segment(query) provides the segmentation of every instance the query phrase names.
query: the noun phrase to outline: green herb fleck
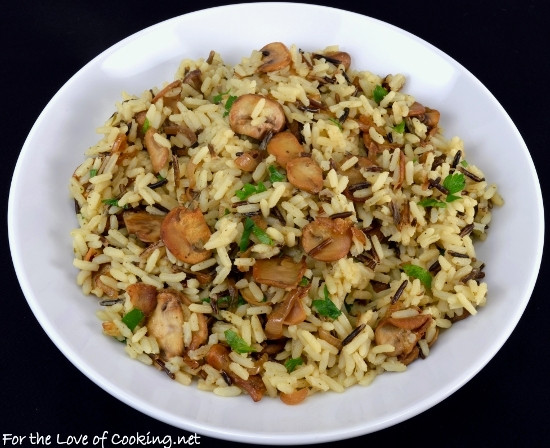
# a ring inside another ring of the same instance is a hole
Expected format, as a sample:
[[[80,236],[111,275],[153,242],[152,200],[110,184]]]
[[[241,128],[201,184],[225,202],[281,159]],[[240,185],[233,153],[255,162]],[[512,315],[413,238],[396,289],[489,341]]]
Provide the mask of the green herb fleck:
[[[341,131],[343,128],[342,123],[338,120],[334,118],[329,118],[329,121],[336,125]]]
[[[239,243],[239,247],[241,252],[244,252],[248,247],[250,239],[250,235],[254,226],[255,226],[254,221],[247,217],[245,220],[243,233],[241,237],[241,239]]]
[[[224,108],[225,108],[224,117],[228,116],[231,108],[233,104],[238,97],[230,95],[226,101]]]
[[[226,330],[224,333],[227,342],[230,346],[232,350],[240,354],[252,352],[257,351],[253,347],[249,346],[237,333],[231,330]]]
[[[268,168],[269,174],[269,178],[271,183],[282,181],[286,181],[286,177],[276,169],[273,165],[269,165]]]
[[[223,96],[228,95],[230,91],[230,90],[225,91],[227,92],[222,92],[218,94],[213,97],[213,101],[216,105],[217,104],[221,103]]]
[[[89,175],[90,178],[95,177],[97,175],[98,171],[97,169],[91,169]]]
[[[373,93],[373,98],[375,102],[379,104],[382,100],[388,93],[388,90],[381,86],[382,85],[378,85],[374,88]]]
[[[306,286],[309,284],[309,280],[306,276],[302,277],[301,282],[300,280],[299,286],[305,287]]]
[[[122,207],[120,207],[118,203],[118,199],[114,198],[108,198],[110,199],[106,199],[102,200],[102,204],[103,203],[110,206],[114,206],[122,208],[127,209],[129,208],[129,204],[127,204]]]
[[[445,178],[443,182],[443,186],[448,190],[448,194],[446,198],[446,202],[453,202],[461,197],[454,195],[462,190],[463,190],[466,184],[465,176],[460,173],[453,173],[455,174],[450,174]]]
[[[143,133],[146,133],[150,126],[150,122],[149,122],[148,118],[145,118],[145,119],[142,129]]]
[[[459,163],[464,167],[468,167],[469,165],[467,161],[465,160],[463,160]]]
[[[427,289],[431,289],[432,278],[431,274],[423,268],[419,266],[411,264],[407,264],[402,266],[403,271],[410,277],[416,278],[420,280]]]
[[[419,205],[423,207],[433,207],[444,208],[446,207],[446,203],[442,201],[439,201],[433,198],[425,198],[418,202],[418,206]]]
[[[287,360],[284,364],[286,368],[288,373],[290,373],[295,370],[298,366],[303,364],[303,359],[300,357],[296,358],[292,358]]]
[[[257,186],[255,186],[249,183],[247,183],[239,190],[235,191],[235,196],[237,196],[240,200],[244,200],[248,198],[250,196],[254,194],[263,192],[267,191],[266,187],[265,186],[262,182],[259,182]]]
[[[125,315],[123,316],[122,321],[132,332],[136,327],[142,320],[145,316],[143,312],[140,310],[136,308],[134,308]]]
[[[324,289],[324,300],[320,300],[320,299],[312,301],[312,306],[315,307],[320,315],[328,317],[335,319],[340,316],[341,312],[332,301],[329,296],[328,287],[325,284]]]
[[[404,132],[405,128],[405,121],[403,120],[398,124],[393,127],[393,130],[398,133],[402,134]]]
[[[271,245],[273,244],[273,240],[269,237],[265,231],[256,225],[254,224],[252,228],[253,233],[260,242],[260,243],[264,244]]]

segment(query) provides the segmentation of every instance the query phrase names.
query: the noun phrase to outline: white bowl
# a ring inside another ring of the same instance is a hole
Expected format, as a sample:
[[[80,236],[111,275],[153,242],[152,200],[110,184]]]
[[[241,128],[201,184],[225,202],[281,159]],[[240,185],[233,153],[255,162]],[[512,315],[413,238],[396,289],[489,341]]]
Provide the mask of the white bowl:
[[[338,9],[302,4],[267,3],[231,5],[198,11],[160,23],[127,38],[99,55],[73,76],[51,100],[34,125],[22,149],[12,181],[8,213],[9,239],[16,272],[31,309],[48,335],[70,361],[100,387],[132,407],[156,419],[191,432],[222,439],[260,444],[299,444],[325,442],[360,436],[398,423],[432,407],[462,386],[490,361],[512,332],[530,299],[541,261],[544,229],[542,198],[537,176],[528,151],[513,122],[490,92],[460,64],[428,43],[387,23]],[[221,398],[192,386],[184,387],[148,367],[129,359],[118,343],[103,335],[95,314],[97,301],[83,297],[75,281],[70,232],[76,225],[73,206],[68,194],[68,179],[84,156],[84,151],[99,139],[94,130],[110,116],[122,91],[138,94],[150,87],[172,79],[180,59],[206,57],[211,49],[218,51],[226,62],[234,63],[266,43],[280,40],[313,51],[335,43],[353,56],[353,66],[380,74],[401,73],[407,76],[406,92],[442,112],[442,124],[448,137],[459,135],[464,141],[469,159],[482,168],[489,181],[497,184],[507,204],[495,211],[488,240],[478,246],[478,254],[486,263],[486,280],[489,285],[488,303],[475,318],[466,319],[441,336],[426,360],[413,363],[405,373],[380,375],[370,387],[355,387],[343,393],[317,394],[298,406],[291,407],[269,397],[256,404],[249,397]],[[259,27],[247,26],[228,37],[227,22],[230,15],[248,24],[261,23]],[[510,173],[522,182],[511,182]],[[36,194],[36,185],[41,185],[41,194]],[[187,39],[198,34],[202,39]],[[512,236],[522,233],[521,240]]]

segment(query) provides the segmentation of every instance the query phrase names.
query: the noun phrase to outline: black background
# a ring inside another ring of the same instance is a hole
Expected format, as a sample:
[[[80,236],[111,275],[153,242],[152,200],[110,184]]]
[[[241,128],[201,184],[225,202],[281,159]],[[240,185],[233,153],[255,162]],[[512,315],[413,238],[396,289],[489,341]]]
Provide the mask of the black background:
[[[545,175],[545,156],[548,151],[550,62],[548,20],[543,0],[483,2],[479,1],[436,2],[391,0],[354,2],[315,2],[355,12],[391,23],[433,44],[463,65],[485,84],[510,115],[525,140],[537,168],[544,194],[548,192],[548,179]],[[4,101],[1,116],[2,200],[6,211],[11,176],[22,145],[35,120],[50,99],[74,73],[94,57],[122,39],[146,27],[184,13],[228,2],[135,1],[95,1],[22,1],[0,8],[0,68]],[[537,284],[523,317],[505,345],[480,373],[446,400],[417,416],[387,429],[360,437],[330,444],[337,448],[353,442],[366,446],[378,446],[383,443],[399,446],[489,447],[498,446],[550,446],[550,389],[548,315],[550,308],[544,282],[549,272],[545,256]],[[19,287],[10,257],[6,224],[2,226],[0,317],[2,323],[0,405],[0,427],[2,434],[27,435],[31,433],[92,436],[107,431],[124,435],[149,432],[153,435],[191,435],[137,412],[103,391],[72,365],[51,342],[32,314]],[[237,443],[201,437],[201,446],[233,446]],[[234,18],[228,17],[228,38],[235,27]]]

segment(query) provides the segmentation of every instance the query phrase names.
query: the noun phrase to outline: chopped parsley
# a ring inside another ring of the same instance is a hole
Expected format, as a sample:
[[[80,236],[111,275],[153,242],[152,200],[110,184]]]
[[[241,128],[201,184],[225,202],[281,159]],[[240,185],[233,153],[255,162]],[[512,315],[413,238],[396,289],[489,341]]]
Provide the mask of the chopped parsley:
[[[225,91],[227,92],[222,92],[218,94],[213,97],[213,101],[216,105],[221,103],[224,96],[229,95],[225,103],[224,107],[225,111],[223,116],[225,117],[228,115],[231,108],[234,102],[238,97],[236,96],[230,95],[229,96],[230,90]]]
[[[446,207],[446,203],[442,201],[439,201],[433,198],[425,198],[418,202],[418,206],[419,205],[423,207],[433,207],[444,208]]]
[[[91,178],[96,176],[98,172],[98,170],[96,169],[91,169],[89,173],[89,177]]]
[[[393,129],[394,131],[401,134],[404,133],[405,129],[405,122],[404,120],[397,124],[393,127]]]
[[[446,202],[452,202],[460,198],[460,196],[456,196],[455,193],[458,193],[465,188],[466,183],[465,176],[460,173],[453,173],[455,174],[450,174],[445,178],[443,182],[443,186],[447,189],[449,193],[446,198]]]
[[[279,172],[273,165],[269,165],[268,168],[269,174],[269,178],[271,183],[282,181],[286,181],[286,179],[285,175]]]
[[[324,299],[312,300],[312,306],[316,308],[318,313],[323,316],[335,319],[340,316],[341,312],[330,298],[327,286],[325,284],[324,289]]]
[[[267,191],[266,187],[265,186],[262,182],[259,182],[257,186],[255,186],[249,183],[247,183],[239,190],[235,191],[235,196],[237,196],[240,200],[244,200],[248,198],[250,196],[254,194],[263,192]]]
[[[223,96],[228,95],[230,91],[230,90],[225,91],[227,92],[222,92],[218,94],[213,97],[213,101],[216,105],[217,104],[221,103]]]
[[[251,218],[246,217],[244,224],[244,229],[239,244],[239,248],[242,253],[247,249],[250,242],[250,237],[251,233],[255,235],[259,242],[263,244],[272,245],[273,241],[267,234],[264,230],[257,226]]]
[[[299,283],[299,287],[300,286],[304,287],[308,285],[310,280],[306,277],[304,275]]]
[[[419,266],[411,264],[406,264],[402,266],[403,271],[410,277],[416,278],[420,280],[427,289],[431,289],[432,277],[430,272]]]
[[[373,93],[373,98],[376,103],[379,104],[388,93],[389,93],[387,89],[386,89],[380,85],[378,85],[374,88]]]
[[[254,352],[257,350],[250,346],[237,334],[237,333],[231,330],[226,330],[224,333],[227,342],[230,346],[232,350],[240,354]]]
[[[230,95],[226,101],[225,106],[225,111],[223,117],[228,116],[231,108],[233,104],[238,97]]]
[[[418,202],[418,205],[425,207],[434,207],[445,208],[446,204],[454,201],[460,199],[460,196],[455,195],[464,189],[466,183],[464,174],[459,173],[453,173],[455,174],[450,174],[445,178],[443,182],[443,186],[448,192],[445,201],[440,201],[434,198],[425,198]]]
[[[469,165],[467,161],[465,160],[463,160],[459,163],[464,167],[468,167]]]
[[[255,226],[254,221],[247,217],[245,220],[243,233],[241,237],[241,239],[239,243],[239,248],[241,252],[245,252],[248,247],[250,239],[250,235],[252,232],[253,227]]]
[[[286,368],[288,373],[290,373],[295,370],[298,366],[303,364],[303,359],[300,357],[296,358],[291,358],[287,360],[284,364]]]
[[[146,133],[150,126],[150,122],[149,122],[148,118],[145,118],[145,119],[142,129],[143,133]]]
[[[333,118],[329,118],[329,121],[336,125],[341,130],[343,129],[343,125],[342,124],[338,119]]]
[[[265,231],[256,225],[254,224],[252,228],[253,233],[260,242],[260,243],[264,244],[271,245],[273,244],[273,240],[269,237]],[[249,219],[251,218],[246,218]]]
[[[142,320],[145,316],[143,312],[140,310],[136,308],[133,309],[123,316],[122,321],[132,332],[136,327]]]
[[[118,199],[114,198],[110,198],[102,200],[102,203],[106,204],[106,205],[118,207],[126,209],[129,208],[129,204],[127,204],[122,207],[120,207],[118,203]]]

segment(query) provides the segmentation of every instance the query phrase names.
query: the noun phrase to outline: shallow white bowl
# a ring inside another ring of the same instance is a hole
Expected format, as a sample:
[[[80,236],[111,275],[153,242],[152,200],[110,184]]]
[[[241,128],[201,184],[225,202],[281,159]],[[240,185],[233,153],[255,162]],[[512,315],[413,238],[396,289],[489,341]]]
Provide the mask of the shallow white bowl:
[[[45,331],[68,359],[95,383],[120,400],[158,420],[201,435],[242,442],[262,444],[297,444],[326,442],[363,435],[399,423],[435,405],[462,386],[487,364],[508,338],[523,313],[532,292],[541,261],[544,229],[542,198],[537,176],[526,146],[510,118],[489,91],[461,65],[425,41],[386,23],[342,10],[303,4],[266,3],[233,5],[198,11],[152,26],[112,46],[76,73],[51,100],[32,128],[19,157],[11,186],[8,216],[10,246],[17,275],[29,304]],[[478,246],[479,257],[487,262],[488,302],[476,317],[460,322],[440,337],[427,360],[413,363],[406,373],[380,375],[370,387],[356,387],[343,393],[316,394],[299,406],[290,407],[270,398],[254,403],[246,396],[229,399],[180,385],[154,370],[128,358],[118,343],[104,336],[95,315],[97,300],[84,297],[75,282],[76,270],[72,265],[71,229],[76,226],[73,205],[68,194],[68,180],[76,166],[83,161],[85,150],[99,139],[94,130],[111,115],[122,91],[139,94],[144,90],[172,79],[180,59],[206,57],[212,48],[218,51],[226,62],[234,63],[267,43],[280,40],[313,51],[335,43],[353,56],[353,66],[380,74],[403,73],[407,78],[406,90],[424,104],[440,110],[446,135],[463,137],[468,159],[483,169],[489,181],[497,183],[507,205],[495,211],[488,240]],[[227,20],[231,15],[248,24],[261,23],[261,27],[246,26],[228,38]],[[523,182],[510,182],[510,171]],[[41,195],[37,195],[35,185],[41,185]],[[200,33],[201,39],[187,39]]]

